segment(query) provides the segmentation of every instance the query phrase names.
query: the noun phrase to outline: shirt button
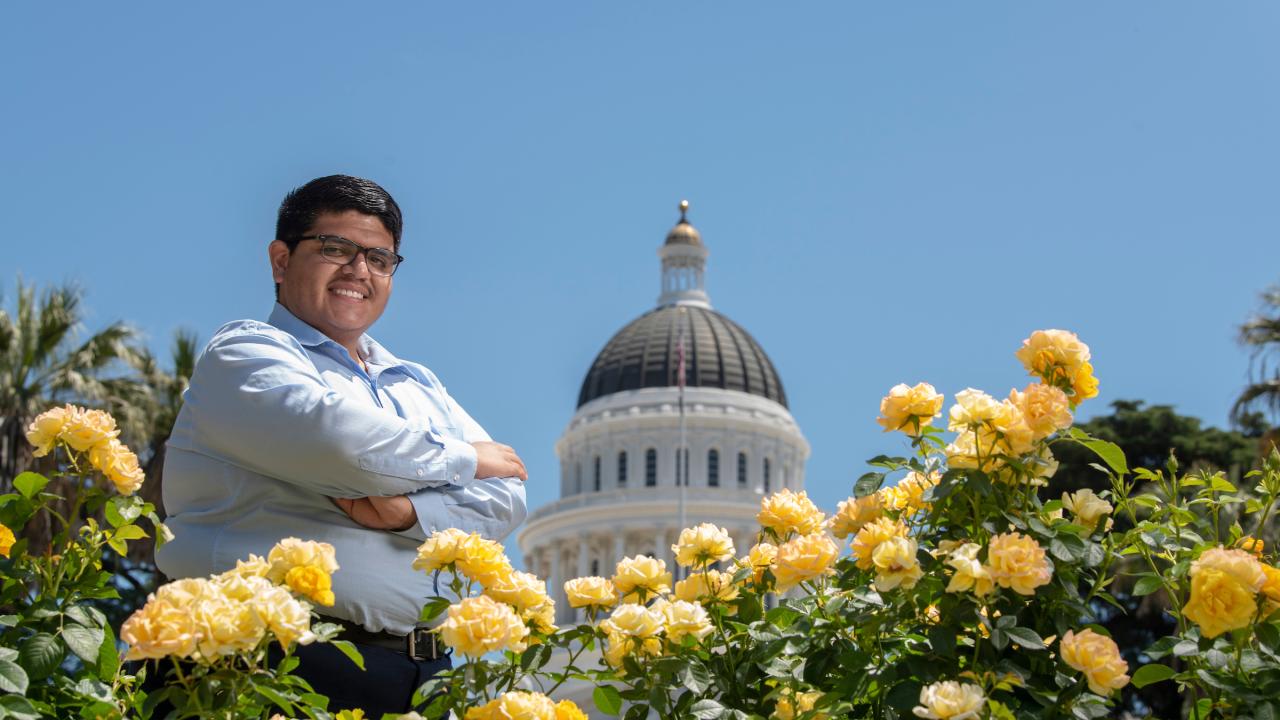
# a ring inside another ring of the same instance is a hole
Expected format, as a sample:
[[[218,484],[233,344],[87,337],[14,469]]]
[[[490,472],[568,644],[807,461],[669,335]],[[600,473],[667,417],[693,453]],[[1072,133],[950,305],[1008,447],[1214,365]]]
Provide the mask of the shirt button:
[[[424,475],[424,469],[420,468],[416,470],[416,474],[420,477]]]

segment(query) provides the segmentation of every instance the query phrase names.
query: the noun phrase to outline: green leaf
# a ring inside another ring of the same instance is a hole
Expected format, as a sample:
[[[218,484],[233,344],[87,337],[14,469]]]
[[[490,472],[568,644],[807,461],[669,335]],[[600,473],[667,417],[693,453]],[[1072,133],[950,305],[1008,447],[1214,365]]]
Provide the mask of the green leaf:
[[[99,649],[102,644],[105,634],[102,628],[90,628],[80,625],[70,624],[63,627],[61,635],[62,639],[73,652],[88,664],[96,664],[98,657]]]
[[[342,640],[332,640],[329,644],[336,648],[349,658],[351,661],[363,671],[365,670],[365,664],[363,656],[350,641]]]
[[[1182,640],[1172,647],[1172,651],[1175,657],[1183,657],[1195,654],[1199,652],[1199,646],[1197,642],[1193,640]]]
[[[49,483],[49,479],[37,473],[31,472],[23,472],[13,479],[13,486],[25,497],[29,499],[34,497],[38,493]]]
[[[1086,553],[1085,543],[1079,537],[1068,534],[1061,534],[1050,540],[1049,546],[1050,554],[1065,562],[1072,562],[1082,560]]]
[[[19,616],[10,614],[8,615],[0,615],[0,627],[15,627],[20,621]]]
[[[1024,649],[1033,650],[1045,650],[1046,648],[1044,641],[1034,630],[1024,627],[1011,627],[1004,631]]]
[[[1148,574],[1141,577],[1136,583],[1132,592],[1133,596],[1138,597],[1148,595],[1162,588],[1162,579],[1158,576]]]
[[[60,641],[52,634],[40,632],[27,639],[20,648],[18,661],[27,672],[30,678],[39,680],[49,676],[60,666],[65,652]]]
[[[0,698],[0,707],[4,712],[4,717],[14,720],[42,720],[43,716],[26,698],[15,695],[8,695]]]
[[[433,620],[447,609],[451,605],[451,601],[447,598],[443,597],[428,598],[421,611],[419,620],[422,622],[429,622]]]
[[[106,617],[98,610],[90,606],[82,605],[73,605],[66,609],[65,614],[72,622],[89,627],[102,627],[106,625]]]
[[[254,690],[276,706],[283,710],[287,711],[292,709],[293,703],[287,698],[275,689],[262,685],[254,685]]]
[[[114,539],[125,540],[135,540],[148,537],[144,529],[136,525],[125,525],[116,529],[113,535]]]
[[[990,711],[990,717],[994,720],[1015,720],[1015,716],[1011,710],[1005,705],[994,700],[987,699],[987,705]]]
[[[1122,449],[1116,444],[1102,440],[1086,440],[1081,443],[1091,450],[1109,466],[1116,474],[1123,475],[1129,472],[1125,456]]]
[[[597,709],[606,715],[617,716],[621,709],[622,703],[622,699],[617,689],[610,685],[602,685],[595,688],[592,694],[593,701]]]
[[[878,490],[883,482],[886,473],[874,472],[868,472],[859,478],[855,483],[853,489],[853,493],[855,497],[862,497],[870,495]]]
[[[98,653],[97,667],[99,679],[107,680],[114,678],[119,670],[120,664],[118,649],[116,645],[116,639],[113,631],[108,624],[104,629],[104,637]]]
[[[699,694],[703,693],[711,684],[711,678],[709,673],[705,667],[697,663],[691,663],[681,668],[677,674],[677,678],[682,685],[694,693]]]
[[[690,714],[699,720],[716,720],[724,715],[726,710],[719,702],[709,699],[705,699],[697,702],[690,708]]]
[[[1170,667],[1160,664],[1148,664],[1139,668],[1132,676],[1131,681],[1134,687],[1139,688],[1169,679],[1175,676],[1176,672]]]
[[[9,660],[0,660],[0,690],[11,693],[25,695],[29,682],[29,678],[25,670],[19,665]]]

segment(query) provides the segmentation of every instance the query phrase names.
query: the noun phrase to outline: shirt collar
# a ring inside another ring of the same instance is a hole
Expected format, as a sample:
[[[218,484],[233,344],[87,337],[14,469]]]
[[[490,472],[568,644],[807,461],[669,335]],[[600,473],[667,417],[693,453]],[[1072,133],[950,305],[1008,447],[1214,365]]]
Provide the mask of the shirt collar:
[[[292,335],[304,347],[312,348],[327,344],[338,345],[334,340],[298,318],[284,306],[276,302],[268,320],[269,324]],[[403,366],[403,362],[396,357],[366,333],[361,336],[357,343],[365,363],[387,369],[392,367]]]

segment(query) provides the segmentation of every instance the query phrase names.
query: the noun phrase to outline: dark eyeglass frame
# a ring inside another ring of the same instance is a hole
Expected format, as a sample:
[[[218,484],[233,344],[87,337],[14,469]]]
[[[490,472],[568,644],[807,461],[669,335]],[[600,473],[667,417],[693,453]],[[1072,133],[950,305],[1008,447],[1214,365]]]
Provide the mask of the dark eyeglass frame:
[[[285,241],[291,248],[296,246],[302,240],[318,240],[322,243],[320,257],[327,262],[341,266],[350,264],[359,256],[363,254],[365,261],[370,273],[382,277],[390,277],[394,275],[400,264],[404,262],[405,258],[397,253],[381,248],[374,248],[366,247],[347,238],[337,235],[322,234],[318,235],[298,236]],[[384,254],[395,259],[389,273],[383,274],[375,271],[373,265],[369,263],[369,253]],[[355,253],[345,262],[338,261],[324,254],[324,248],[329,247],[343,247],[344,245],[355,248]]]

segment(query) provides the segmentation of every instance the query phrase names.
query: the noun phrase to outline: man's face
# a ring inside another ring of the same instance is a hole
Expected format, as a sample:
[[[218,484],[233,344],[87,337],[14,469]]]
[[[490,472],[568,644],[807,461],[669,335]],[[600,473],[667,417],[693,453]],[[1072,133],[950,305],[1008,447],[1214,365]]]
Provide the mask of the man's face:
[[[300,319],[349,349],[354,348],[355,342],[383,313],[391,291],[392,278],[373,275],[369,270],[363,253],[358,254],[348,265],[338,265],[323,258],[320,253],[321,242],[317,240],[300,241],[291,254],[283,242],[277,240],[270,243],[269,252],[275,282],[280,283],[279,302]],[[394,239],[377,217],[355,211],[321,214],[305,235],[338,235],[367,248],[382,248],[394,252]]]

